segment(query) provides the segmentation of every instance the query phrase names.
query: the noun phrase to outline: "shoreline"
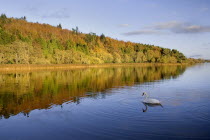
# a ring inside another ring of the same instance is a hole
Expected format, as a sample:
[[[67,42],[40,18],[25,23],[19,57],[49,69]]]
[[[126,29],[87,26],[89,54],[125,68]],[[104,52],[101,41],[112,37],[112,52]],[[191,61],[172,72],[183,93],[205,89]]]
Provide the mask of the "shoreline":
[[[154,66],[175,65],[191,65],[188,63],[116,63],[108,63],[106,64],[71,64],[1,64],[0,67],[0,71],[21,71],[30,70],[28,71],[35,70],[65,70],[72,69],[89,68],[94,68],[111,67],[119,67],[136,66],[140,67],[145,66]]]

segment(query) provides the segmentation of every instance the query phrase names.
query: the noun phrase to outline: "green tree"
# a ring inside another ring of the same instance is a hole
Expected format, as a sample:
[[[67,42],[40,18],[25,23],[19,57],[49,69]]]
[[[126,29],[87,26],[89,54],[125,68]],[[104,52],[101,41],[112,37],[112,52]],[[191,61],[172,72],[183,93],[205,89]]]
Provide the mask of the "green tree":
[[[104,34],[102,33],[100,36],[101,43],[102,41],[104,43],[106,40],[106,38]]]
[[[162,48],[162,54],[165,55],[170,55],[171,50],[166,48]]]
[[[138,63],[142,63],[147,61],[146,57],[142,51],[136,53],[136,57],[135,62]]]
[[[72,28],[73,33],[78,34],[79,33],[79,29],[77,25],[76,28]]]
[[[116,63],[121,63],[122,62],[122,58],[121,57],[118,53],[114,52],[113,55],[113,62]]]
[[[60,24],[58,24],[57,27],[58,28],[62,29],[62,25]]]
[[[0,44],[6,45],[7,44],[11,43],[15,41],[15,36],[6,32],[2,29],[0,27]]]
[[[7,19],[7,18],[6,14],[1,14],[0,18],[3,19]]]

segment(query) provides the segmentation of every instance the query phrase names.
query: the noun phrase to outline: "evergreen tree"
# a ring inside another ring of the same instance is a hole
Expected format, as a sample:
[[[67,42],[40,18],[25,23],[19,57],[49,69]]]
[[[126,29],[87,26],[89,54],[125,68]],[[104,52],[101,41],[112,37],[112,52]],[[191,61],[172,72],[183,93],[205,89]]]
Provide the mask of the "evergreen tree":
[[[56,28],[58,28],[62,29],[62,25],[60,24],[56,26],[58,27]]]

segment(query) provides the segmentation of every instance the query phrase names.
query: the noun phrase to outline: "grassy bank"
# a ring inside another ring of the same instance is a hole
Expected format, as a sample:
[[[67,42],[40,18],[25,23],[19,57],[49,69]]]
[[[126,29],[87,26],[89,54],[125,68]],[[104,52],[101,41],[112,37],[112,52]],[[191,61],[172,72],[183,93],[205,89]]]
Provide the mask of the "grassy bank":
[[[107,63],[109,64],[93,64],[89,65],[85,64],[53,64],[45,65],[27,64],[6,64],[0,65],[0,71],[15,71],[32,70],[51,70],[68,69],[72,69],[85,68],[89,68],[106,67],[113,67],[136,66],[153,66],[170,65],[190,65],[187,63],[120,63],[116,64],[112,63]]]

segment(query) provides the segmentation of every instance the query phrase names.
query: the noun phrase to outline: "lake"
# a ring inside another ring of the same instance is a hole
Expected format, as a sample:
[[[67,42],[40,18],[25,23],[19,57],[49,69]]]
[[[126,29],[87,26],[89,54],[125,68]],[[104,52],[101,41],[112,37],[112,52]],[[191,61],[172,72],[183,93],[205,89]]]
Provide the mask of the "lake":
[[[97,140],[118,139],[122,140],[157,139],[210,139],[210,64],[200,64],[191,66],[180,65],[148,66],[111,67],[103,68],[89,68],[53,71],[41,71],[0,72],[0,139],[3,140],[64,140],[91,140],[95,139]],[[149,93],[151,97],[161,101],[162,106],[154,106],[143,104],[141,100],[145,99],[142,95],[143,91]]]

